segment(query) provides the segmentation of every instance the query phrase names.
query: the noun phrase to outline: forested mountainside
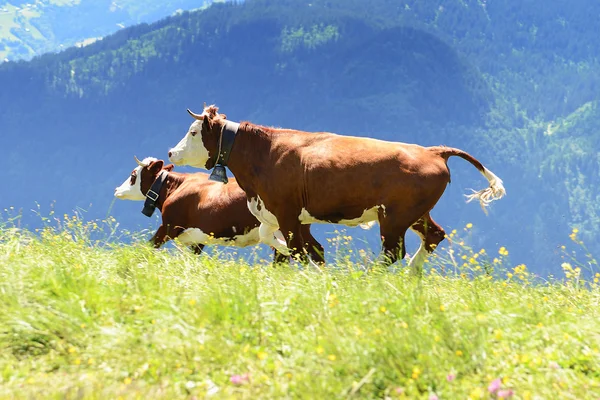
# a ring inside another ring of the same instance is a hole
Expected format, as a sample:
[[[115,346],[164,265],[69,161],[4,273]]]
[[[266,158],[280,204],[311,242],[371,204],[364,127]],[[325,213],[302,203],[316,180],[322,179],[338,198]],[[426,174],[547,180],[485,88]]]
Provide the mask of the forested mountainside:
[[[6,63],[0,67],[0,125],[2,151],[8,170],[0,205],[30,210],[36,200],[46,211],[52,200],[61,211],[84,206],[91,216],[103,216],[110,210],[124,225],[147,224],[139,212],[141,204],[118,202],[111,208],[113,188],[133,169],[133,155],[166,158],[167,149],[179,140],[191,122],[185,108],[200,109],[203,102],[216,103],[230,118],[299,129],[321,130],[429,145],[445,144],[467,150],[503,179],[509,195],[495,204],[488,217],[475,204],[463,204],[467,188],[481,189],[487,183],[467,162],[451,159],[452,184],[432,214],[448,231],[472,221],[475,226],[470,240],[474,246],[508,247],[515,262],[525,262],[539,274],[557,270],[560,244],[566,244],[573,225],[580,230],[579,237],[592,244],[598,236],[598,146],[597,133],[598,41],[600,4],[587,0],[576,5],[566,1],[427,1],[340,1],[256,0],[238,4],[215,4],[204,11],[183,13],[152,24],[129,27],[86,47],[38,57],[29,62]],[[369,233],[370,243],[377,243],[375,230]]]
[[[146,22],[152,22],[179,11],[204,7],[212,2],[208,0],[172,0],[166,1],[146,0],[0,0],[0,61],[7,60],[29,59],[34,56],[50,51],[57,51],[75,45],[84,45],[124,27]]]

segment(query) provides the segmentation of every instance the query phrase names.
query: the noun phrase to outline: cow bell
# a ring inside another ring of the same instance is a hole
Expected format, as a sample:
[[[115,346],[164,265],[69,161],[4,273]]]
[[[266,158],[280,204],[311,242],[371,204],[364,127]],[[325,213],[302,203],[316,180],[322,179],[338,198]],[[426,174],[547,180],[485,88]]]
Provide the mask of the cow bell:
[[[210,175],[209,180],[220,182],[224,184],[228,184],[228,176],[227,178],[225,167],[221,164],[217,164],[213,169],[213,170]]]

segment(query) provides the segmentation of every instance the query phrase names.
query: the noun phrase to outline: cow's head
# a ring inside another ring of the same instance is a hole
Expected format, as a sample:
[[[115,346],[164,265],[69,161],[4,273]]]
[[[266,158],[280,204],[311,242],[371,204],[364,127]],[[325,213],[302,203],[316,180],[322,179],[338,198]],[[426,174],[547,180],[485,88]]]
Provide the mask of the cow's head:
[[[130,176],[123,182],[123,184],[115,189],[114,196],[119,199],[130,200],[145,200],[146,194],[161,171],[162,170],[170,171],[175,167],[171,164],[164,166],[163,160],[159,160],[155,158],[148,157],[141,161],[134,157],[138,165],[139,166],[132,171]]]
[[[212,169],[215,164],[221,132],[227,115],[218,113],[218,107],[212,105],[206,106],[201,114],[196,114],[188,109],[188,113],[196,120],[191,125],[188,131],[181,141],[173,148],[168,153],[170,161],[177,165],[187,165],[198,168]]]

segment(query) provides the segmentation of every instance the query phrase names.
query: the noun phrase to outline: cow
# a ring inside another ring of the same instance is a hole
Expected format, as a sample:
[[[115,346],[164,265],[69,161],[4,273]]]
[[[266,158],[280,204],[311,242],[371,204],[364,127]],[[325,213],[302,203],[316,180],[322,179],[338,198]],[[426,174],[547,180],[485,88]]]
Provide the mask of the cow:
[[[262,126],[247,121],[236,123],[228,120],[215,105],[206,106],[200,115],[187,110],[195,120],[179,143],[169,151],[169,159],[173,164],[212,169],[216,164],[227,165],[246,194],[249,208],[261,223],[259,230],[260,237],[281,252],[305,260],[307,255],[313,256],[311,245],[303,236],[301,225],[316,223],[335,223],[350,226],[379,222],[382,245],[382,265],[390,265],[406,255],[405,234],[408,229],[415,231],[421,239],[420,247],[409,262],[411,273],[420,276],[427,257],[445,237],[445,231],[430,217],[430,212],[444,192],[450,180],[450,173],[447,163],[449,157],[457,156],[471,163],[489,181],[489,187],[467,196],[467,202],[478,200],[486,213],[486,207],[494,200],[502,198],[506,193],[502,180],[469,154],[459,149],[443,146],[424,147],[420,145],[341,135],[327,132],[311,132]],[[280,229],[286,238],[286,246],[273,240],[273,233]]]
[[[114,196],[119,199],[128,200],[151,200],[152,206],[160,209],[162,216],[162,223],[150,241],[158,248],[170,239],[178,238],[181,243],[188,246],[197,254],[201,253],[205,245],[214,244],[241,247],[252,246],[259,243],[259,229],[260,223],[249,211],[246,204],[246,196],[234,179],[226,186],[208,179],[208,174],[199,172],[194,174],[173,172],[173,164],[164,165],[164,161],[149,156],[142,161],[134,157],[138,165],[121,185],[115,189]],[[289,258],[274,250],[274,263],[286,262]],[[275,232],[280,241],[285,241],[280,232]],[[302,232],[310,236],[309,228]],[[152,207],[147,215],[152,213]]]

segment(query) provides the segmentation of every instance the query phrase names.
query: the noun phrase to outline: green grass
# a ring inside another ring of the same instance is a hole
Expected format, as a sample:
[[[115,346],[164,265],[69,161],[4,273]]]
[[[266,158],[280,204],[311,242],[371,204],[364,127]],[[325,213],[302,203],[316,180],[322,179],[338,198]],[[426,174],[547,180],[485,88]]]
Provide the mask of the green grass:
[[[600,290],[596,282],[584,283],[572,268],[568,279],[535,283],[523,265],[511,269],[506,279],[507,251],[494,258],[455,243],[453,254],[441,248],[429,264],[425,278],[416,283],[402,271],[390,272],[372,268],[370,263],[351,264],[341,256],[338,264],[322,271],[292,267],[271,268],[266,262],[250,265],[224,257],[196,256],[186,250],[155,251],[145,244],[117,245],[105,243],[109,235],[96,225],[67,217],[58,228],[47,228],[37,233],[20,230],[7,223],[0,230],[0,398],[75,398],[82,399],[153,398],[298,398],[319,399],[342,398],[428,398],[435,394],[439,399],[498,398],[488,392],[489,384],[500,377],[503,389],[511,389],[516,399],[597,399],[600,395]],[[453,262],[462,258],[469,267],[458,266]],[[495,279],[488,275],[494,265]]]

